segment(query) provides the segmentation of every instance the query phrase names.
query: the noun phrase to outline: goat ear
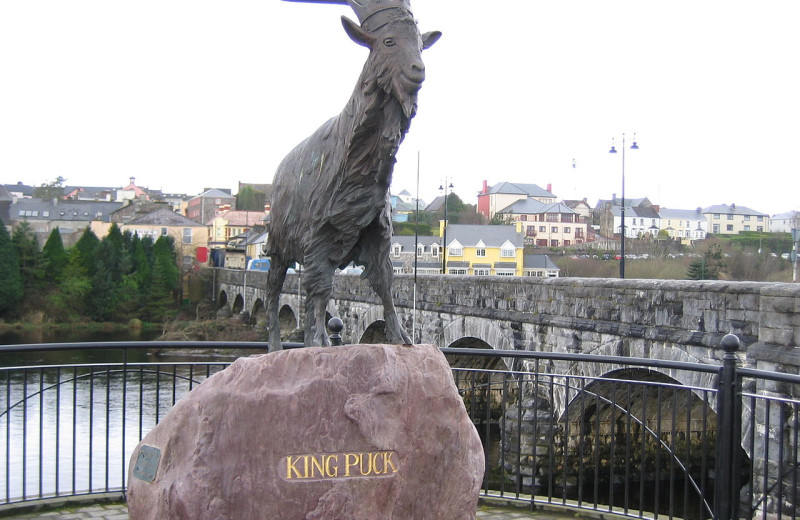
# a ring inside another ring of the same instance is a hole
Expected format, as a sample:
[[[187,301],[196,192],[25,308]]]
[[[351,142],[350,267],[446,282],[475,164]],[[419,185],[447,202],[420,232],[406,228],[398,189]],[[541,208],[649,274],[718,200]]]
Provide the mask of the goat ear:
[[[341,16],[342,23],[346,33],[356,43],[364,46],[371,49],[374,39],[370,34],[365,31],[356,23],[344,16]]]
[[[424,33],[421,37],[423,44],[423,49],[427,49],[434,45],[439,39],[443,34],[439,31],[432,31]]]

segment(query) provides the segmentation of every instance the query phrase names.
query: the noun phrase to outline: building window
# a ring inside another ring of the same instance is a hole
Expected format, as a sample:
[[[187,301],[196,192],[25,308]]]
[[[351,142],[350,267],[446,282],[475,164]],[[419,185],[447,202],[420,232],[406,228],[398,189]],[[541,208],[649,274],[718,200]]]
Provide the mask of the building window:
[[[161,235],[163,236],[167,236],[168,234],[168,228],[164,227],[162,227],[161,230]]]
[[[511,258],[515,257],[516,250],[512,249],[501,249],[501,257],[506,258]]]
[[[448,274],[459,275],[466,275],[468,271],[464,268],[450,268],[452,269],[448,269]]]
[[[417,247],[417,257],[423,257],[424,247],[422,244],[418,244]]]
[[[192,228],[183,228],[183,243],[187,243],[187,244],[192,242]]]
[[[757,221],[759,222],[763,222],[764,218],[763,216],[757,216]]]
[[[574,215],[572,214],[562,214],[561,217],[561,222],[567,223],[571,223],[574,222]]]
[[[750,215],[744,215],[744,221],[750,221]]]
[[[546,232],[546,226],[539,226],[539,232],[544,233]]]
[[[551,233],[558,233],[558,227],[556,226],[551,226]]]
[[[721,218],[720,214],[713,214],[713,218],[717,220]]]
[[[564,233],[571,233],[571,227],[564,227]]]
[[[720,231],[720,229],[719,224],[714,224],[712,227],[712,233],[718,234]]]
[[[571,245],[571,241],[569,240],[564,240],[564,246],[567,247],[565,246],[569,246]]]
[[[451,256],[455,256],[459,257],[463,255],[463,248],[461,247],[452,247],[448,249],[448,254]]]
[[[399,245],[393,245],[392,248],[392,252],[393,256],[398,257],[400,256],[401,251],[402,247]]]
[[[552,247],[559,247],[559,241],[557,240],[551,240],[550,245]]]
[[[726,230],[730,232],[734,231],[733,230],[733,225],[729,224],[726,226]]]
[[[480,248],[476,249],[476,256],[479,257],[485,257],[486,255],[486,249],[484,248]]]
[[[745,225],[744,227],[744,231],[750,231],[750,227],[749,225]]]
[[[439,256],[439,251],[440,249],[438,244],[433,244],[431,247],[431,251],[433,259],[434,258],[438,258]]]
[[[520,221],[527,221],[527,215],[520,215],[519,218]]]
[[[496,275],[501,276],[514,276],[516,272],[512,269],[497,269],[496,271]]]
[[[559,218],[559,214],[555,213],[547,213],[546,216],[546,221],[549,222],[557,222],[559,221],[558,216]]]
[[[732,220],[734,219],[734,215],[732,214],[728,214],[727,216],[727,220]]]
[[[478,268],[477,268],[473,270],[475,276],[489,276],[490,274],[490,269]]]

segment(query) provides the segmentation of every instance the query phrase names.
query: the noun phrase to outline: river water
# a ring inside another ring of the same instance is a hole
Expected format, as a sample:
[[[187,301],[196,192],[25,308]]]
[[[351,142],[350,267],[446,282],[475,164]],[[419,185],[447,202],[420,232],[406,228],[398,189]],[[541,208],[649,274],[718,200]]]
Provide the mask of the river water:
[[[235,355],[194,350],[177,354],[158,351],[137,351],[128,355],[127,371],[118,366],[109,368],[99,363],[123,361],[120,352],[104,351],[44,352],[0,357],[0,504],[27,499],[123,488],[127,479],[126,470],[131,454],[141,438],[161,420],[174,403],[211,374],[222,369]],[[58,342],[143,340],[143,336],[92,334],[57,338]],[[15,343],[37,343],[22,334]],[[66,368],[48,368],[63,364],[74,365]],[[216,366],[206,366],[210,361],[221,361]]]

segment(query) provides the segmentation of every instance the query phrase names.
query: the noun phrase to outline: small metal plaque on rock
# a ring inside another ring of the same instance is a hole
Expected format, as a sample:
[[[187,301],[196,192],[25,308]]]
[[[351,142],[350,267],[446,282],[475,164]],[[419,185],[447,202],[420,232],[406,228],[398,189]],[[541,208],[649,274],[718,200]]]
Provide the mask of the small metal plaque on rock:
[[[152,483],[155,479],[161,456],[161,452],[158,448],[146,445],[142,445],[139,451],[133,472],[133,476],[148,483]]]

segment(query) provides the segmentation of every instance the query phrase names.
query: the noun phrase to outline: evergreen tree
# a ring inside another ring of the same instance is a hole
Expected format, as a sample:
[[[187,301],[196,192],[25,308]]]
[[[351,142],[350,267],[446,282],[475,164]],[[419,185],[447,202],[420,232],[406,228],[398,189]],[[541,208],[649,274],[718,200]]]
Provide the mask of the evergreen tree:
[[[12,315],[16,310],[24,295],[24,288],[15,249],[12,244],[12,240],[6,229],[4,222],[0,218],[0,280],[3,280],[0,284],[0,317]]]
[[[63,244],[59,229],[55,228],[51,233],[43,248],[42,253],[44,259],[45,273],[45,278],[47,282],[52,283],[59,280],[68,263],[68,256]]]
[[[24,288],[26,305],[36,308],[41,304],[39,300],[41,295],[44,277],[44,271],[42,257],[36,237],[27,221],[23,221],[16,227],[12,236],[12,242],[19,264],[19,268]]]
[[[175,306],[179,277],[179,272],[176,264],[174,244],[171,238],[162,236],[155,243],[153,247],[154,260],[150,278],[150,295],[144,317],[150,321],[163,321]]]
[[[687,278],[691,280],[714,280],[719,279],[720,272],[724,269],[723,255],[721,248],[718,244],[714,244],[704,253],[702,257],[691,262],[687,270]]]
[[[75,255],[73,264],[78,269],[86,276],[93,277],[97,267],[97,259],[96,257],[100,242],[96,235],[95,235],[88,226],[70,253]]]

